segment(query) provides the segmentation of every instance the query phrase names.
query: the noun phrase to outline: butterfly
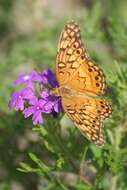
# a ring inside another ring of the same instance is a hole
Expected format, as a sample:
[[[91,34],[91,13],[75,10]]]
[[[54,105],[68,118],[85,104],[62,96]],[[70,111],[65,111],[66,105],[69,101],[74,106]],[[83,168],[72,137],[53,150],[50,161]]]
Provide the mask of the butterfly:
[[[100,98],[105,92],[106,86],[105,76],[102,70],[96,65],[93,62],[90,58],[86,49],[83,44],[81,40],[81,36],[79,27],[74,21],[70,21],[64,28],[62,32],[59,40],[57,53],[56,60],[56,74],[57,80],[59,84],[59,88],[58,90],[61,97],[62,105],[64,110],[73,122],[75,126],[79,129],[84,136],[95,144],[99,146],[103,145],[105,141],[104,142],[103,127],[103,121],[111,115],[112,109],[111,105],[105,100]]]

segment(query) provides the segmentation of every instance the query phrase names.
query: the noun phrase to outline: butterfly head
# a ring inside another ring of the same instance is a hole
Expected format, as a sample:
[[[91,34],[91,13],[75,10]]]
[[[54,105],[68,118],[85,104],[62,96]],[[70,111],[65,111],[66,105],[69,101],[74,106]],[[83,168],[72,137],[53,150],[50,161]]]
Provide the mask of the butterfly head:
[[[63,97],[70,96],[68,97],[73,96],[73,90],[72,90],[67,87],[61,87],[63,86],[55,88],[52,90],[53,95],[56,96],[61,96]]]
[[[52,94],[55,96],[60,96],[59,88],[57,87],[52,89]]]

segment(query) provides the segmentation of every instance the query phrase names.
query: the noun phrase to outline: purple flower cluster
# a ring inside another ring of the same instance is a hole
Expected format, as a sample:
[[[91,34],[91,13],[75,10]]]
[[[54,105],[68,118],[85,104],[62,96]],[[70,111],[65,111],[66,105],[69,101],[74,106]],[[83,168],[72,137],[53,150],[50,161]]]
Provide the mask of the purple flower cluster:
[[[10,109],[14,109],[22,112],[25,118],[27,118],[32,115],[32,120],[34,125],[39,124],[43,124],[43,118],[42,113],[46,113],[47,114],[51,113],[54,116],[58,115],[56,114],[62,111],[62,107],[60,97],[58,96],[54,96],[51,89],[54,88],[58,87],[58,84],[54,74],[50,69],[46,69],[48,70],[45,70],[41,73],[34,71],[27,74],[21,75],[14,81],[14,85],[15,87],[21,84],[25,85],[24,86],[24,89],[20,91],[14,92],[12,95],[8,105]]]

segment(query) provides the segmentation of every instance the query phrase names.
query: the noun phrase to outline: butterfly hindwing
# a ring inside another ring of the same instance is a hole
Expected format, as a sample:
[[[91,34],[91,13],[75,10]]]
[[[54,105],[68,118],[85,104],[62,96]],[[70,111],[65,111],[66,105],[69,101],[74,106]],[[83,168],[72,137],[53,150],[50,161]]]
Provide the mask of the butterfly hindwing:
[[[80,130],[82,134],[95,144],[100,146],[104,144],[103,129],[103,122],[107,116],[108,118],[111,113],[111,105],[104,100],[92,99],[77,97],[72,97],[70,98],[63,98],[62,103],[63,107],[67,114],[74,123],[76,127]]]

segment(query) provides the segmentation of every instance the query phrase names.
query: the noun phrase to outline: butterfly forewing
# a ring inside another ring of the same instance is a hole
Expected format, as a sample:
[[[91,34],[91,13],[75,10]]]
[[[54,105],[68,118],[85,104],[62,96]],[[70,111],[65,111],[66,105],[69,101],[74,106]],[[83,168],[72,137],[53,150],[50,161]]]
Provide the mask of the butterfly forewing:
[[[62,33],[59,41],[57,54],[56,61],[56,71],[57,79],[60,85],[62,85],[68,83],[70,80],[70,78],[76,71],[83,62],[84,61],[79,61],[81,54],[83,59],[87,59],[86,49],[84,48],[82,43],[81,40],[80,30],[78,26],[72,21],[66,25]]]
[[[59,85],[66,85],[73,89],[77,90],[79,92],[90,92],[95,94],[96,95],[100,95],[104,94],[106,86],[105,79],[105,77],[102,70],[91,61],[86,50],[83,45],[81,41],[81,37],[80,30],[77,24],[76,24],[72,21],[66,25],[62,33],[61,34],[60,40],[58,45],[58,49],[56,61],[56,71],[57,79],[59,83]]]

